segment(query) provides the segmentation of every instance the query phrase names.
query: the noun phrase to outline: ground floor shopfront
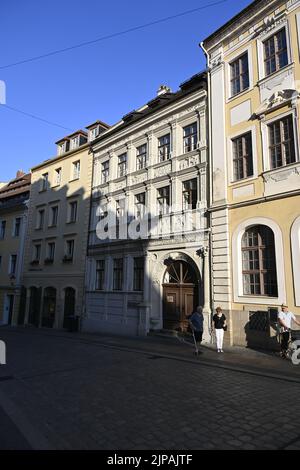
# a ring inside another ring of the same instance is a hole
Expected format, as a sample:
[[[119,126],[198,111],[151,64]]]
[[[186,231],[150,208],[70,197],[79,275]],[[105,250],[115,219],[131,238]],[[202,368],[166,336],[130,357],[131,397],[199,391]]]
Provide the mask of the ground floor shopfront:
[[[60,329],[65,328],[69,329],[71,320],[77,317],[78,328],[80,327],[79,320],[82,316],[83,302],[83,276],[62,276],[58,274],[55,276],[26,277],[24,283],[26,301],[24,307],[23,324],[37,327],[54,328]]]
[[[101,249],[95,248],[90,249],[88,260],[86,302],[85,317],[82,324],[84,331],[99,331],[123,334],[146,335],[152,330],[166,330],[183,331],[187,329],[188,322],[186,317],[192,313],[198,305],[203,306],[206,325],[205,329],[206,333],[205,339],[209,342],[210,300],[209,253],[207,241],[204,245],[194,243],[190,244],[174,242],[168,240],[148,242],[147,246],[128,243],[101,246]]]

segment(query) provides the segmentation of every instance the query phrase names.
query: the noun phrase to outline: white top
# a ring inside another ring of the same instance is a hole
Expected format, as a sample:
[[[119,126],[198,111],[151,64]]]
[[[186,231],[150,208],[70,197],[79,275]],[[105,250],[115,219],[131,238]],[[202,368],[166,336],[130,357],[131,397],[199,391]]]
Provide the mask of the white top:
[[[278,319],[282,319],[285,324],[287,328],[282,327],[284,332],[289,330],[287,329],[291,329],[292,319],[295,320],[297,320],[296,319],[295,315],[291,312],[290,311],[286,312],[281,311],[278,315]]]

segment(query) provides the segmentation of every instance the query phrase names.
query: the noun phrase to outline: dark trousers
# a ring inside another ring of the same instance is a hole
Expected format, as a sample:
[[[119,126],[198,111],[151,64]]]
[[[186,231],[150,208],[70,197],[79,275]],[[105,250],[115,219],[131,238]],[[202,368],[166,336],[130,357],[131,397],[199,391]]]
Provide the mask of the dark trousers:
[[[195,338],[196,342],[200,342],[201,344],[202,340],[203,332],[201,331],[194,331]]]
[[[289,336],[289,332],[284,332],[282,333],[281,342],[281,350],[282,352],[286,352],[288,348]]]

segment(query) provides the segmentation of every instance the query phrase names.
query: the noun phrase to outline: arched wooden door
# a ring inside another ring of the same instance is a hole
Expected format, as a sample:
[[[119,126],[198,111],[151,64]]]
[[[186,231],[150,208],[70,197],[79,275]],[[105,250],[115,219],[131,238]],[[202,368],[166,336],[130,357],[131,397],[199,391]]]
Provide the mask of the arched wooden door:
[[[187,329],[188,323],[185,316],[192,314],[198,303],[198,280],[194,268],[187,262],[181,260],[170,263],[165,273],[163,287],[163,325],[164,329],[179,330],[183,331]]]
[[[71,287],[67,287],[65,290],[64,309],[64,317],[63,328],[69,328],[69,317],[75,315],[75,291],[76,290]]]

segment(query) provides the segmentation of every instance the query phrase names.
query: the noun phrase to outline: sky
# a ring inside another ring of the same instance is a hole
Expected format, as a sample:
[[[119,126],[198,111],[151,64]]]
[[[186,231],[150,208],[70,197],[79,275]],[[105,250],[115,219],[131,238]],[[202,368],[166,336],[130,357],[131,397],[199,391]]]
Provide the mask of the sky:
[[[111,125],[120,120],[122,116],[146,103],[155,96],[160,84],[166,84],[175,92],[181,83],[205,68],[205,57],[198,45],[201,41],[249,4],[250,0],[226,0],[215,5],[219,0],[191,0],[185,3],[178,0],[153,0],[149,3],[138,0],[122,0],[84,2],[77,0],[0,0],[0,80],[6,84],[6,105],[41,118],[56,125],[37,120],[12,110],[0,104],[0,183],[14,178],[17,170],[29,171],[36,164],[56,155],[55,141],[99,119]],[[11,67],[4,67],[10,64],[130,29],[201,7],[206,7],[210,3],[210,7],[86,46]]]

